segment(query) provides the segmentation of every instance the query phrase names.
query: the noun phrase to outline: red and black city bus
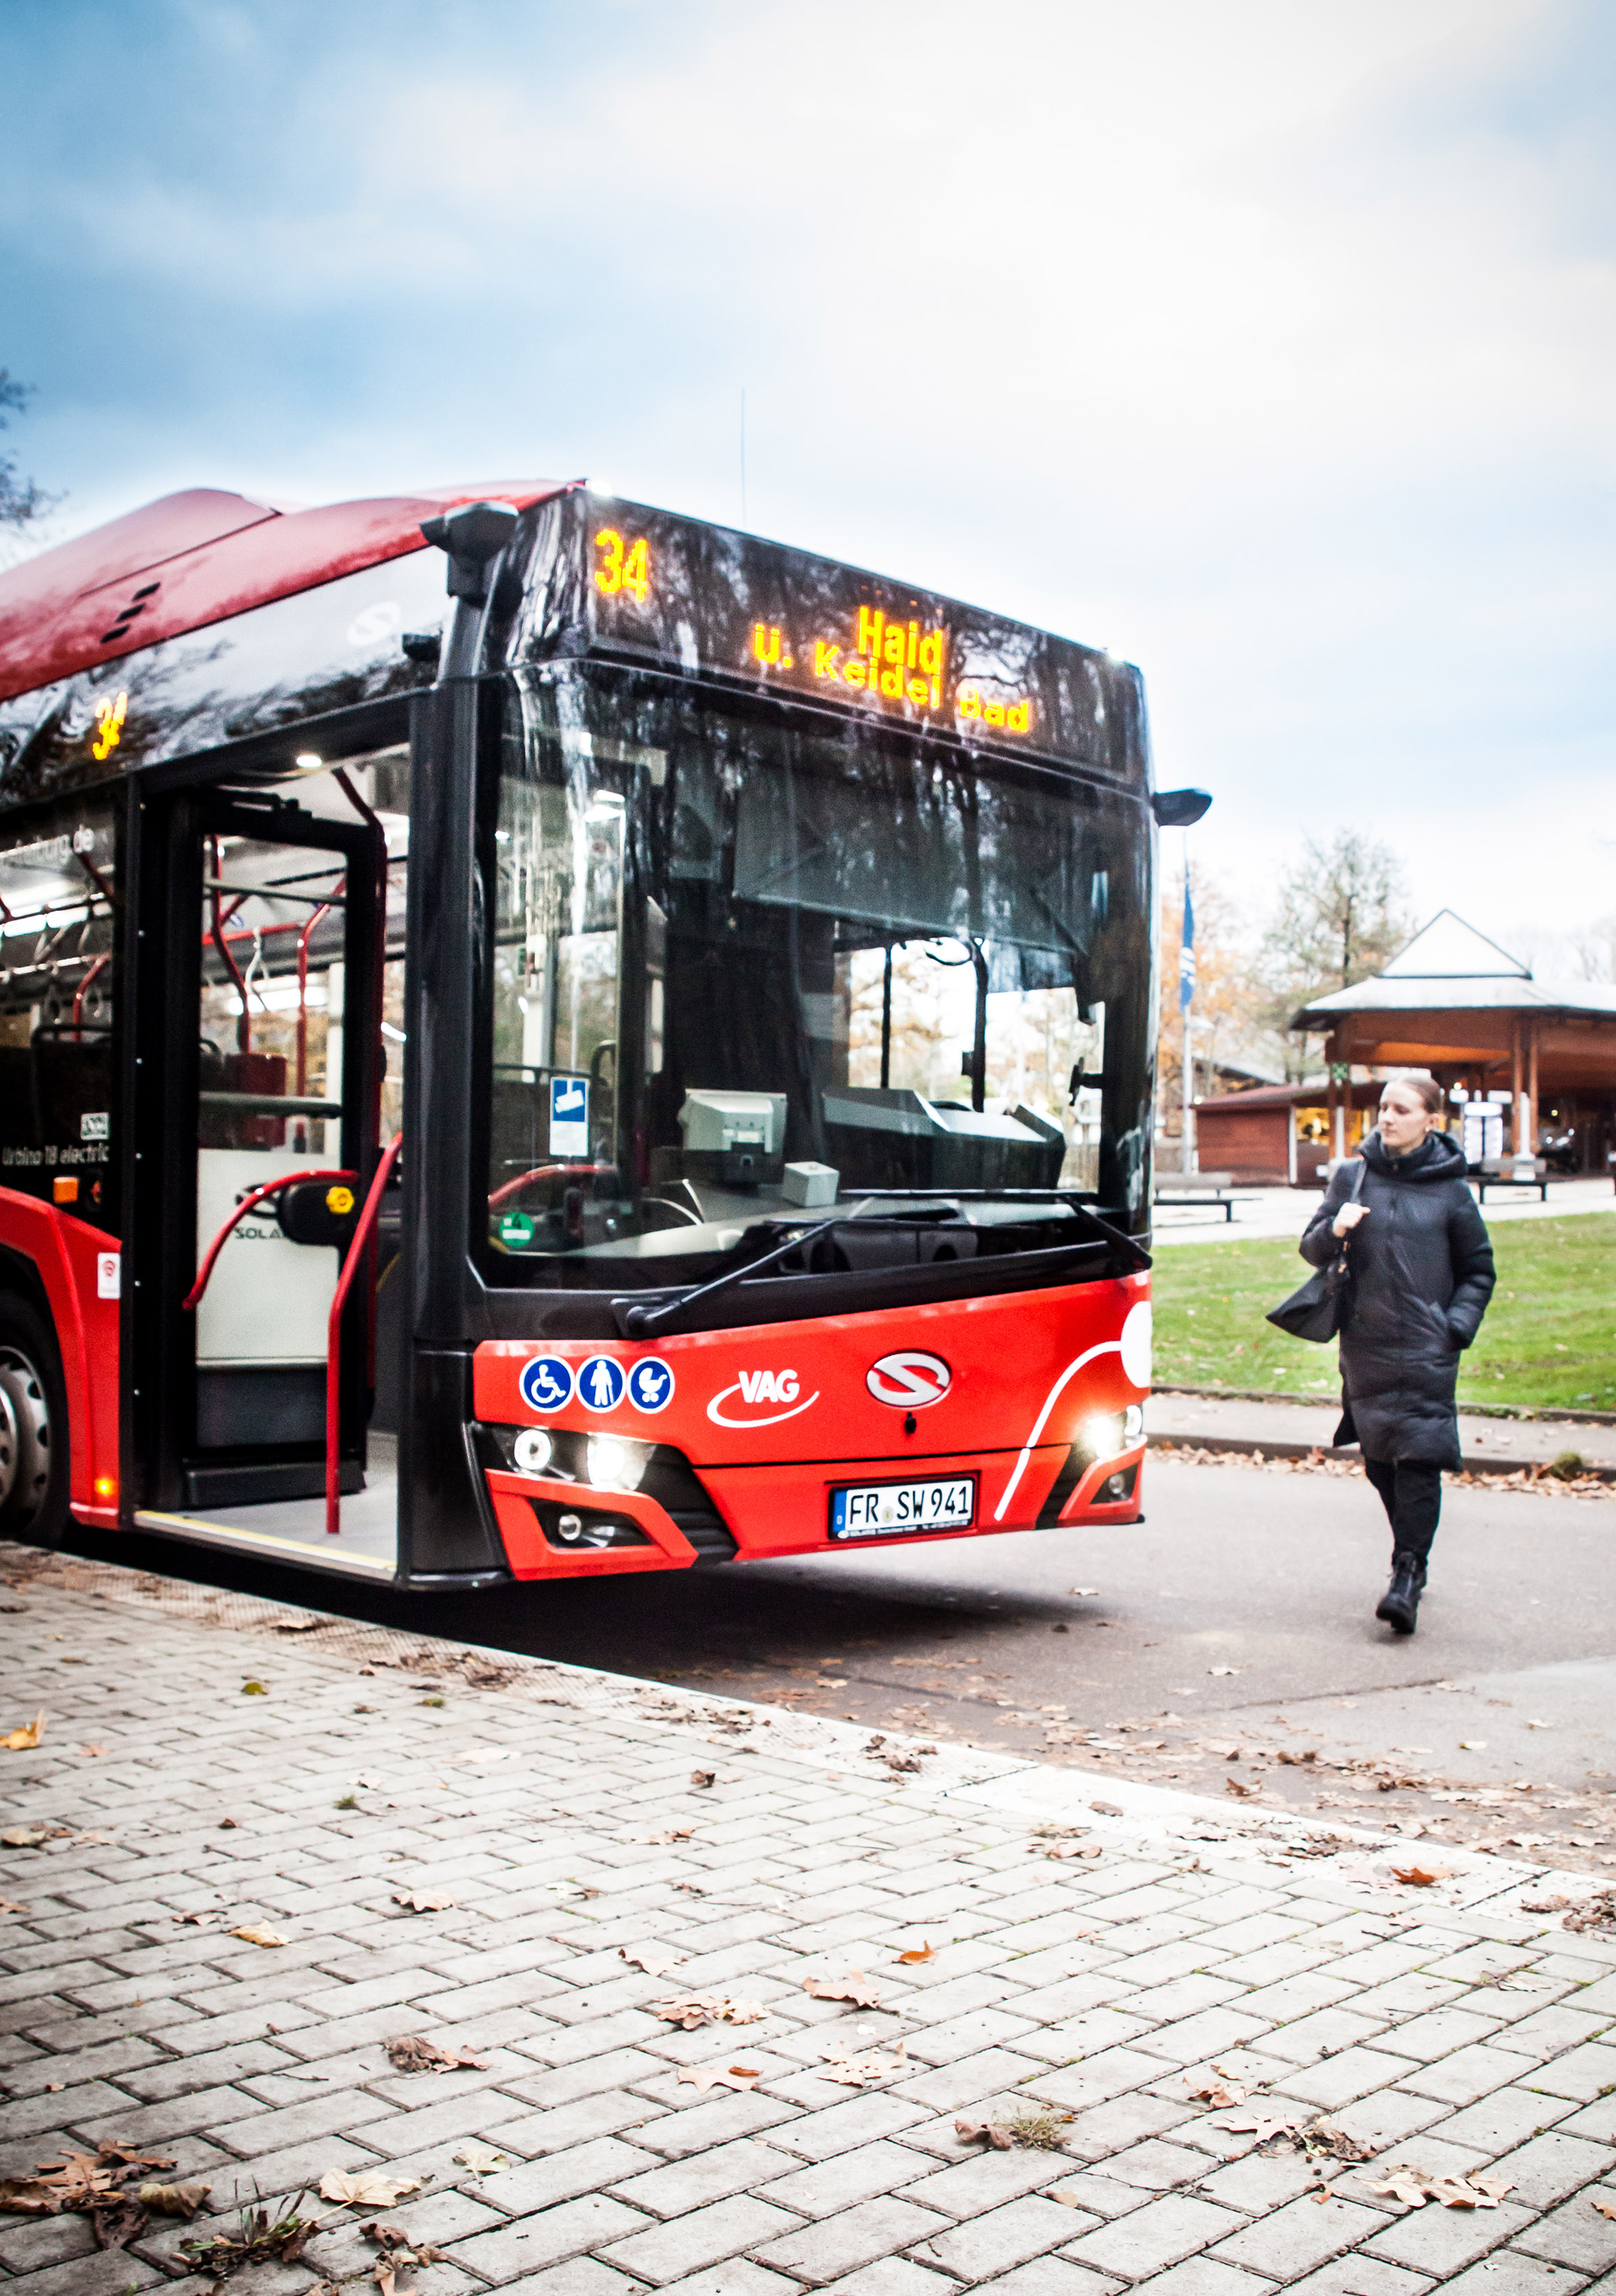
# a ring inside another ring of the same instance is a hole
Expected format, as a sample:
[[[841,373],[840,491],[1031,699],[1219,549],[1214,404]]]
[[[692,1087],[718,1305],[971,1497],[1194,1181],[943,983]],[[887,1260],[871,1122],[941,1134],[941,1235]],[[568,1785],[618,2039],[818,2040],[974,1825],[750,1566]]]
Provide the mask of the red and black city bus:
[[[1152,793],[1140,678],[1106,653],[749,536],[562,484],[530,482],[289,511],[209,489],[173,495],[0,576],[0,1534],[51,1541],[75,1517],[429,1588],[624,1571],[1137,1516],[1147,1382],[1155,823],[1197,817],[1200,792]]]

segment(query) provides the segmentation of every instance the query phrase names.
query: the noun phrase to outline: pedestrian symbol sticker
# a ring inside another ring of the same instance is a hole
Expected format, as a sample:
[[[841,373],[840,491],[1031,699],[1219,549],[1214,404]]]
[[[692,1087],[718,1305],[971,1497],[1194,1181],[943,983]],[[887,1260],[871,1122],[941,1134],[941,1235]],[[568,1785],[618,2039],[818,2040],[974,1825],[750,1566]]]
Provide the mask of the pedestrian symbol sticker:
[[[628,1374],[628,1390],[632,1401],[640,1411],[648,1414],[661,1412],[671,1400],[674,1390],[674,1380],[671,1367],[660,1358],[646,1357],[635,1363]]]
[[[615,1408],[623,1398],[625,1382],[622,1366],[611,1357],[597,1357],[586,1361],[579,1371],[577,1383],[579,1399],[590,1410],[602,1414]]]
[[[548,1412],[560,1408],[570,1399],[573,1390],[572,1367],[565,1359],[553,1356],[542,1356],[529,1360],[523,1367],[518,1382],[522,1399],[533,1409]]]
[[[588,1080],[581,1078],[557,1076],[551,1079],[550,1096],[549,1153],[553,1156],[586,1156],[589,1149],[588,1106]]]

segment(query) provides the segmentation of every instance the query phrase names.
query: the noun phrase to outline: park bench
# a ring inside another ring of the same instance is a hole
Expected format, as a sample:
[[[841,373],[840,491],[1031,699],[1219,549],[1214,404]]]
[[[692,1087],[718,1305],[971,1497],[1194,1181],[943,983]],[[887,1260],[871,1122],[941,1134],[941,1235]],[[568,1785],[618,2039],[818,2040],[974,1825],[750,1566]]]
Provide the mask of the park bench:
[[[1206,1173],[1179,1177],[1164,1177],[1153,1189],[1154,1204],[1204,1204],[1222,1210],[1226,1223],[1231,1225],[1236,1203],[1259,1200],[1253,1194],[1236,1194],[1231,1190],[1232,1175],[1228,1173]]]
[[[1473,1168],[1466,1176],[1478,1191],[1480,1201],[1485,1202],[1488,1190],[1536,1192],[1547,1204],[1548,1183],[1547,1166],[1543,1159],[1536,1159],[1530,1176],[1516,1171],[1513,1158],[1486,1159],[1480,1167]]]

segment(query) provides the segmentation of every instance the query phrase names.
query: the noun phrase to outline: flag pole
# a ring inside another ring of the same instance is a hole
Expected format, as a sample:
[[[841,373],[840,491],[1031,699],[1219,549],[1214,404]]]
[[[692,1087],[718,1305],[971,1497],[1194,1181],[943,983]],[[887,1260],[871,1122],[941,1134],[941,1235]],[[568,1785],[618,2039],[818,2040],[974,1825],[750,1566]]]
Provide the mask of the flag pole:
[[[1181,932],[1180,971],[1180,1002],[1182,1029],[1181,1066],[1181,1173],[1187,1177],[1196,1168],[1198,1161],[1194,1137],[1192,1025],[1195,980],[1194,931],[1187,832],[1184,840],[1185,898]]]

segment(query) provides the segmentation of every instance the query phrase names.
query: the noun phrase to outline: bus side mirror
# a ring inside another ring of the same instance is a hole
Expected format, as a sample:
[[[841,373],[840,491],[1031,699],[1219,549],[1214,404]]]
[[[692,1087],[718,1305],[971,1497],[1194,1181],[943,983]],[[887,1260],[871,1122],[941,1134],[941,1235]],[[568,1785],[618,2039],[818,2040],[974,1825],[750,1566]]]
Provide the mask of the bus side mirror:
[[[518,513],[510,504],[484,501],[468,504],[421,523],[420,530],[427,541],[445,550],[449,559],[447,587],[449,595],[482,606],[487,600],[489,566],[510,538]]]
[[[1211,793],[1193,787],[1174,791],[1155,792],[1151,800],[1152,809],[1158,824],[1163,827],[1187,827],[1198,822],[1208,810],[1212,800]]]

